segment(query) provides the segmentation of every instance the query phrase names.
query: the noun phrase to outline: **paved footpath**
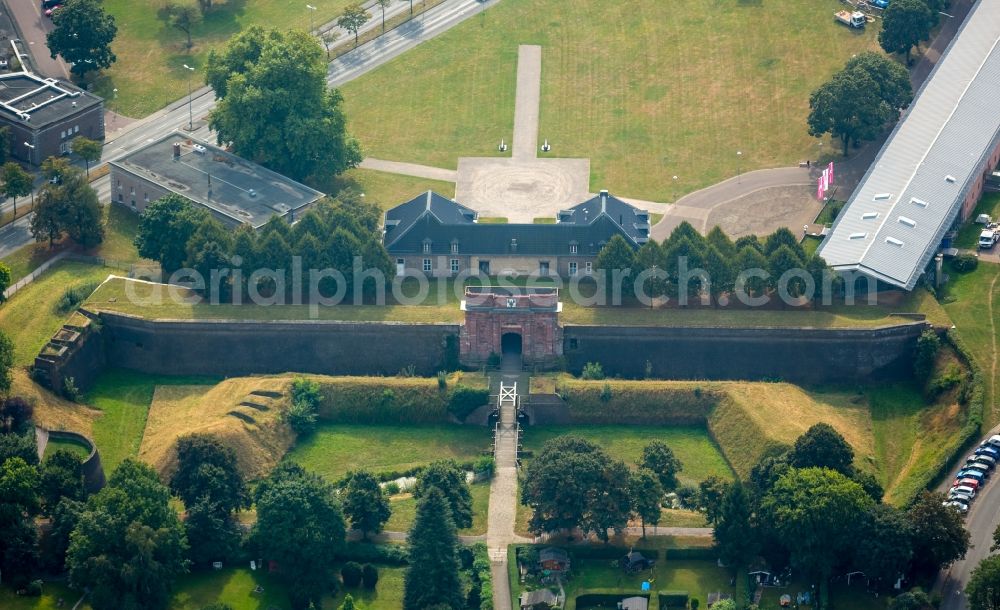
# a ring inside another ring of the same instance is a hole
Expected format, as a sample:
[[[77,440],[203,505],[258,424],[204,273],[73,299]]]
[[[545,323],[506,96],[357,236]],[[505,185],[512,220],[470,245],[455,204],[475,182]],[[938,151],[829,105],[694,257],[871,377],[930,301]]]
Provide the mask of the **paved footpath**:
[[[458,179],[458,171],[411,163],[385,160],[368,157],[363,160],[359,166],[363,169],[375,170],[414,177],[455,183]]]
[[[533,45],[520,45],[518,57],[512,158],[516,160],[534,160],[537,156],[541,77],[541,46]]]

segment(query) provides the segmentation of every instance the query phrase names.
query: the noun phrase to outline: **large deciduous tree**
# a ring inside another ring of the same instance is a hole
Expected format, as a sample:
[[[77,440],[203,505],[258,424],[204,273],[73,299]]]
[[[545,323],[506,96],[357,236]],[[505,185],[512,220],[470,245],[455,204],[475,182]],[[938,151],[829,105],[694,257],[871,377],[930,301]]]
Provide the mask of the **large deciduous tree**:
[[[778,539],[790,553],[792,566],[820,580],[820,604],[826,599],[826,588],[838,558],[849,552],[858,535],[859,525],[874,503],[859,485],[836,471],[818,468],[797,469],[793,468],[780,477],[763,501],[763,514],[774,526]]]
[[[471,493],[463,471],[452,460],[444,460],[431,463],[418,477],[417,484],[414,490],[414,497],[420,499],[432,488],[436,488],[441,491],[451,509],[453,522],[457,528],[467,528],[472,526],[472,504]]]
[[[881,99],[879,85],[867,72],[859,70],[845,71],[838,73],[812,93],[809,100],[810,112],[807,121],[810,135],[818,137],[828,133],[840,139],[845,157],[851,143],[874,139],[889,121],[898,117],[898,113],[893,116],[890,106]]]
[[[72,142],[72,152],[84,160],[86,164],[86,174],[89,179],[89,168],[90,164],[100,160],[102,153],[102,146],[100,142],[81,136],[77,136]]]
[[[1000,610],[1000,556],[992,556],[985,559],[974,569],[965,590],[970,610]]]
[[[423,610],[427,608],[448,608],[452,610],[459,610],[465,607],[457,554],[458,540],[448,501],[438,488],[432,486],[419,501],[415,521],[408,538],[409,546],[409,567],[404,577],[403,610]]]
[[[197,228],[209,220],[207,212],[201,208],[196,208],[186,199],[177,195],[171,194],[157,200],[148,205],[141,214],[139,227],[134,243],[140,256],[160,262],[164,274],[169,275],[183,266],[186,256],[187,243]]]
[[[71,72],[79,78],[90,71],[108,68],[116,61],[116,57],[110,46],[117,33],[114,17],[106,12],[101,0],[71,0],[54,13],[52,20],[55,27],[47,34],[47,43],[53,60],[58,54],[71,65]]]
[[[331,583],[331,567],[337,555],[345,546],[345,527],[343,514],[334,489],[317,475],[307,472],[295,464],[283,463],[276,468],[269,477],[260,483],[255,492],[258,519],[250,534],[249,546],[259,552],[261,556],[279,565],[282,578],[287,582],[294,608],[306,608],[312,602],[318,602]]]
[[[878,85],[880,97],[890,108],[900,111],[909,105],[913,97],[913,91],[908,71],[902,65],[883,54],[872,51],[867,51],[852,57],[845,65],[844,71],[851,72],[861,70],[868,74]]]
[[[42,171],[50,180],[43,185],[29,229],[37,241],[49,241],[50,247],[54,241],[65,233],[71,240],[86,248],[92,247],[102,242],[104,237],[104,228],[101,209],[96,192],[88,183],[83,172],[72,166],[65,159],[51,158],[43,162]]]
[[[907,510],[907,517],[912,527],[913,541],[913,567],[917,574],[930,575],[964,557],[970,545],[970,534],[965,528],[961,515],[951,507],[942,505],[946,499],[943,494],[924,491],[920,494]]]
[[[10,579],[17,584],[25,582],[35,563],[35,546],[36,532],[33,520],[40,506],[38,494],[39,476],[37,468],[19,457],[13,457],[0,464],[0,570],[6,579]]]
[[[653,441],[644,447],[639,465],[642,468],[648,469],[657,475],[665,491],[675,490],[678,484],[677,475],[682,469],[682,464],[668,445],[661,441]]]
[[[364,471],[359,471],[351,474],[344,491],[344,511],[354,529],[360,530],[366,539],[370,533],[378,534],[391,515],[391,508],[387,497],[377,480],[371,473]]]
[[[208,58],[206,79],[220,100],[208,120],[220,143],[231,142],[236,153],[260,163],[271,169],[300,180],[310,176],[328,176],[356,166],[362,159],[359,144],[348,135],[339,90],[327,90],[325,61],[321,47],[315,39],[303,32],[268,30],[255,25],[239,34],[220,52],[213,51]]]
[[[42,499],[44,514],[51,516],[61,499],[83,500],[85,496],[82,461],[77,455],[65,450],[58,450],[48,457],[42,465],[39,492]]]
[[[929,7],[926,0],[893,0],[883,13],[882,28],[878,37],[880,45],[887,53],[894,53],[905,54],[907,65],[911,63],[911,50],[921,42],[929,39],[931,30],[935,24],[935,15]]]
[[[620,462],[615,462],[597,445],[580,437],[562,436],[547,442],[536,459],[532,460],[526,471],[521,494],[521,501],[534,510],[529,528],[536,533],[578,528],[597,534],[603,541],[608,539],[608,528],[618,530],[624,527],[631,512],[628,485],[629,479],[627,466]]]
[[[72,586],[90,589],[89,603],[97,610],[129,608],[159,609],[167,607],[173,580],[187,570],[185,556],[187,545],[183,528],[176,512],[169,504],[169,492],[149,466],[127,458],[115,470],[104,489],[91,497],[72,534],[66,560]]]
[[[797,439],[789,456],[790,464],[797,468],[828,468],[849,477],[853,474],[853,450],[840,433],[827,423],[819,423],[813,425]]]
[[[0,169],[0,180],[3,186],[3,196],[13,198],[14,213],[16,217],[16,206],[17,198],[29,195],[33,189],[33,178],[31,174],[26,171],[16,162],[6,162]]]
[[[648,469],[641,469],[636,472],[632,473],[630,481],[630,499],[633,509],[641,521],[643,539],[646,535],[646,524],[655,526],[659,523],[661,516],[661,505],[664,493],[662,485],[657,475]]]

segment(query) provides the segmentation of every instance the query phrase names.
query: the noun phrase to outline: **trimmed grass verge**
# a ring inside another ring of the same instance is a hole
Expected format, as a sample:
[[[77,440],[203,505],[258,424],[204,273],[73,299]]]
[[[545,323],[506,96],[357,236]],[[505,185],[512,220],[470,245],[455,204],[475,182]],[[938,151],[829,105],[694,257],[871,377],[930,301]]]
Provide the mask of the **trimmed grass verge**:
[[[478,483],[470,486],[472,500],[473,522],[471,528],[457,530],[460,535],[486,535],[490,485],[486,483]],[[397,531],[408,532],[411,528],[415,519],[417,502],[409,493],[390,498],[392,511],[391,517],[384,527],[384,531]]]

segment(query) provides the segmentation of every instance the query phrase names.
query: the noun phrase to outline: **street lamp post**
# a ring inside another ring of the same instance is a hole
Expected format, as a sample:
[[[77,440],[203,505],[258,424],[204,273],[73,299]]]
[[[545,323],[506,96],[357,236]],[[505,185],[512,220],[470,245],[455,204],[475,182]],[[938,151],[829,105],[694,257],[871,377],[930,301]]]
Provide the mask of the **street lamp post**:
[[[189,132],[193,132],[193,119],[192,98],[191,75],[195,69],[191,67],[184,63],[183,66],[188,72],[189,105]]]
[[[672,178],[673,190],[673,198],[676,203],[677,198],[676,193],[678,176],[673,174]]]
[[[33,163],[34,156],[35,146],[24,140],[23,144],[31,151],[29,154],[29,160]],[[34,185],[32,185],[31,192],[31,209],[34,210],[34,200],[33,196],[34,190]],[[15,221],[16,219],[16,208],[15,210]]]
[[[738,161],[737,166],[737,173],[738,183],[740,183],[741,179],[741,161],[742,153],[741,151],[737,151],[736,153]]]
[[[317,7],[306,3],[306,7],[310,12],[310,34],[312,34],[314,30],[314,17],[316,10],[317,12]]]
[[[117,104],[118,89],[114,87],[113,92],[113,105],[112,124],[114,124],[116,120],[118,107]]]

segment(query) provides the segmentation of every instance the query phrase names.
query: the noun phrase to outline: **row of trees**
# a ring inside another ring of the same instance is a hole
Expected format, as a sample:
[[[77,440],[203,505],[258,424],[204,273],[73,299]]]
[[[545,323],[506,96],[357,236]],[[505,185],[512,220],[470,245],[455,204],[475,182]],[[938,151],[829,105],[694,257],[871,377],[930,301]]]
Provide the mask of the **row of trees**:
[[[677,487],[677,474],[683,467],[669,447],[661,442],[654,442],[645,447],[636,471],[631,472],[627,464],[613,459],[594,442],[574,436],[562,436],[547,442],[539,454],[526,468],[520,501],[534,510],[528,527],[535,533],[580,529],[605,541],[609,539],[609,530],[620,533],[633,516],[641,520],[644,534],[646,525],[658,525],[664,493]]]
[[[716,304],[725,304],[723,296],[739,288],[754,297],[776,287],[781,276],[791,270],[804,270],[813,281],[817,291],[822,286],[829,267],[821,257],[807,254],[790,230],[782,227],[761,241],[754,235],[745,236],[733,241],[717,226],[704,237],[689,223],[684,221],[661,244],[651,239],[636,251],[619,236],[613,237],[598,254],[596,266],[606,273],[606,285],[609,291],[614,288],[614,275],[617,270],[632,270],[622,284],[622,294],[641,293],[650,298],[666,296],[686,302],[687,298],[708,297]],[[805,295],[807,286],[804,277],[795,277],[789,281],[788,288],[792,298]],[[767,278],[757,275],[740,276],[742,271],[760,269],[769,273]]]
[[[135,244],[141,256],[159,261],[165,276],[185,267],[197,271],[206,281],[206,295],[226,301],[235,294],[242,299],[250,295],[251,285],[256,294],[267,297],[292,296],[293,257],[300,257],[304,277],[308,278],[309,270],[336,269],[345,277],[343,289],[350,295],[354,289],[354,258],[361,257],[364,269],[381,271],[387,277],[392,277],[392,263],[378,236],[379,207],[351,193],[346,193],[335,199],[325,199],[319,202],[292,227],[283,219],[274,216],[257,232],[246,224],[232,232],[202,209],[175,195],[169,195],[150,204],[142,214]],[[235,268],[243,269],[242,278],[225,277],[217,286],[208,281],[214,271]],[[338,287],[331,277],[317,287],[325,296],[335,293]],[[256,270],[271,270],[285,279],[280,281],[273,276],[250,278]],[[300,297],[310,298],[308,282],[302,282]]]

